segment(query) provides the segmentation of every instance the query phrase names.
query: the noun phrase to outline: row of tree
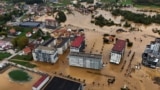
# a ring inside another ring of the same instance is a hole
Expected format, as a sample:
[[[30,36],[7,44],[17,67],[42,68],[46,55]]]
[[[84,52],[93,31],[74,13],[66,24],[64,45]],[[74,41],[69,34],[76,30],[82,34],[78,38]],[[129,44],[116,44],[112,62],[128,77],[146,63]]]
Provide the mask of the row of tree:
[[[160,0],[132,0],[135,2],[133,3],[144,5],[160,5]]]
[[[37,3],[38,4],[43,3],[43,0],[9,0],[10,2],[15,3],[25,2],[27,4],[33,4]]]
[[[111,26],[116,24],[110,19],[109,20],[105,19],[102,15],[100,15],[94,18],[96,20],[90,22],[93,23],[96,25],[101,26],[99,27],[107,26]]]
[[[152,24],[150,23],[155,23],[160,24],[160,14],[159,14],[152,16],[148,16],[144,14],[132,13],[134,12],[117,9],[115,10],[111,11],[112,15],[116,16],[120,16],[120,15],[124,17],[126,19],[130,21],[132,21],[136,23],[141,23],[147,25]]]
[[[81,2],[93,3],[94,3],[94,0],[81,0]]]
[[[18,16],[16,17],[23,15],[23,12],[20,10],[13,10],[12,12],[1,15],[0,16],[0,25],[4,25],[6,22],[11,20],[13,16]]]

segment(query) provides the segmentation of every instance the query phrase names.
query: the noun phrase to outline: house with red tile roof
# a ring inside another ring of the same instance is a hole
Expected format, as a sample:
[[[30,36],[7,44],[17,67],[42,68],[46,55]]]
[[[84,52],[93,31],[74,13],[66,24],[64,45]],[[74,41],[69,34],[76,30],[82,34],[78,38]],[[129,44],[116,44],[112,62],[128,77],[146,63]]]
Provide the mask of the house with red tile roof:
[[[127,41],[118,39],[116,42],[116,43],[113,47],[110,54],[110,62],[112,63],[119,64],[121,60],[123,57],[125,50],[126,42]]]
[[[13,28],[9,30],[9,32],[11,35],[15,35],[16,34],[16,30]]]
[[[70,51],[71,52],[80,52],[84,49],[85,45],[85,37],[83,36],[77,36],[73,41],[71,44]]]
[[[25,47],[23,50],[23,54],[26,55],[27,55],[32,52],[31,48],[29,47]]]
[[[42,75],[42,77],[32,86],[32,90],[41,90],[42,87],[48,82],[50,77],[47,75]]]

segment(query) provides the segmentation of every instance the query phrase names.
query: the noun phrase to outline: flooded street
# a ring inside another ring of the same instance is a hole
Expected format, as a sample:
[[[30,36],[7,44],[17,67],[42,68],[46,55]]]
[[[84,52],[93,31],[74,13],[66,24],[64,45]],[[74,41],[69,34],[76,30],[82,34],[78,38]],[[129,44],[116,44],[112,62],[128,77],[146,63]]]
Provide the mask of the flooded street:
[[[37,65],[37,69],[41,70],[50,74],[51,75],[58,75],[61,73],[66,76],[70,75],[72,77],[78,79],[80,79],[80,81],[84,81],[86,84],[85,89],[88,90],[118,90],[125,85],[126,85],[132,90],[159,90],[159,86],[153,83],[152,79],[156,76],[160,76],[160,72],[155,69],[151,69],[143,66],[138,71],[137,69],[129,76],[125,76],[128,70],[128,67],[135,67],[135,65],[140,64],[142,59],[141,57],[143,52],[145,48],[151,41],[155,40],[155,37],[159,37],[158,33],[153,33],[152,30],[154,28],[159,28],[159,25],[155,24],[152,24],[147,26],[140,24],[135,24],[131,22],[130,21],[132,27],[134,27],[140,30],[133,31],[129,31],[129,28],[124,28],[122,24],[122,26],[111,26],[109,27],[105,26],[101,28],[101,27],[95,25],[90,23],[91,19],[91,15],[83,15],[78,12],[74,11],[72,12],[75,14],[67,14],[67,21],[61,25],[70,25],[76,28],[83,28],[85,31],[85,37],[86,45],[85,52],[88,53],[92,51],[92,53],[100,54],[102,46],[104,46],[103,50],[102,51],[104,67],[100,70],[95,70],[76,67],[69,66],[68,63],[68,58],[69,50],[66,51],[63,55],[59,55],[59,57],[58,61],[54,64],[45,63],[41,62],[32,62]],[[121,65],[110,64],[109,61],[109,55],[112,48],[115,42],[110,44],[103,44],[103,33],[107,33],[111,35],[116,35],[116,38],[122,39],[124,40],[129,39],[132,43],[133,41],[133,46],[130,48],[126,47],[124,57],[120,64]],[[119,17],[113,17],[110,12],[106,11],[98,10],[98,14],[95,16],[102,14],[106,19],[110,19],[116,23],[121,23],[121,21],[122,17],[118,16]],[[116,78],[116,80],[114,84],[110,85],[108,85],[107,80],[112,77],[108,77],[108,76],[112,76]],[[116,32],[117,29],[123,29],[128,32],[116,33]],[[135,56],[132,61],[131,66],[129,64],[133,52],[135,52]],[[121,69],[123,65],[125,61],[126,63],[124,67],[122,71]],[[95,48],[91,49],[94,43],[95,43]],[[129,51],[131,51],[131,55],[129,57],[128,55]]]

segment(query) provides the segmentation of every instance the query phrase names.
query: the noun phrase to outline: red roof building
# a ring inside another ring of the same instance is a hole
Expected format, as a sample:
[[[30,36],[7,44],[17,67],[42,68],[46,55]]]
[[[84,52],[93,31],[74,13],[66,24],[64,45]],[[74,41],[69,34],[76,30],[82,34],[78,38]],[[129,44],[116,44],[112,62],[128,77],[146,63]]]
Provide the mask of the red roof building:
[[[126,42],[127,41],[123,40],[118,39],[116,42],[116,43],[112,49],[112,51],[116,51],[120,52],[125,48]]]
[[[84,40],[84,36],[77,36],[79,37],[75,38],[76,39],[72,42],[71,47],[76,47],[76,48],[80,47],[82,43]]]
[[[49,76],[48,75],[44,75],[33,85],[32,90],[39,90],[46,84],[49,79]]]
[[[117,43],[113,46],[110,56],[110,62],[112,63],[119,64],[121,60],[124,55],[126,42],[125,40],[121,40],[119,39],[115,42]]]
[[[31,53],[31,51],[32,51],[30,47],[27,47],[23,49],[23,53],[26,55],[29,55],[27,54]]]
[[[9,30],[9,33],[12,34],[16,34],[16,30],[13,28]]]

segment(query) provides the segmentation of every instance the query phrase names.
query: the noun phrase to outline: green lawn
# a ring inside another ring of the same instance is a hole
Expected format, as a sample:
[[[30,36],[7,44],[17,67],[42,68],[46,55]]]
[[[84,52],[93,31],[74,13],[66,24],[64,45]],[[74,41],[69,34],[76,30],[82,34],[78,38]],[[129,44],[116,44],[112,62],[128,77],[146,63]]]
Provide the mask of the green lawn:
[[[17,55],[12,58],[12,59],[16,59],[28,61],[32,61],[33,59],[32,54],[28,54],[30,55]]]
[[[70,4],[71,0],[59,0],[59,4],[60,3],[64,5],[66,5]]]
[[[20,27],[23,29],[20,30],[21,32],[22,33],[18,36],[26,36],[26,35],[27,32],[31,32],[32,34],[32,28]]]
[[[0,52],[0,60],[4,60],[3,59],[8,57],[12,55],[11,54],[6,52]]]
[[[116,2],[116,0],[101,0],[101,2],[108,3],[112,2]]]
[[[33,64],[31,64],[31,63],[26,61],[20,60],[11,59],[10,61],[16,63],[16,64],[20,64],[21,65],[29,68],[33,68],[37,66]]]
[[[133,4],[133,1],[131,0],[122,0],[122,2],[120,3],[125,4]]]
[[[10,71],[8,74],[11,79],[15,81],[28,81],[32,78],[28,75],[28,73],[21,70],[12,70],[14,71]]]

